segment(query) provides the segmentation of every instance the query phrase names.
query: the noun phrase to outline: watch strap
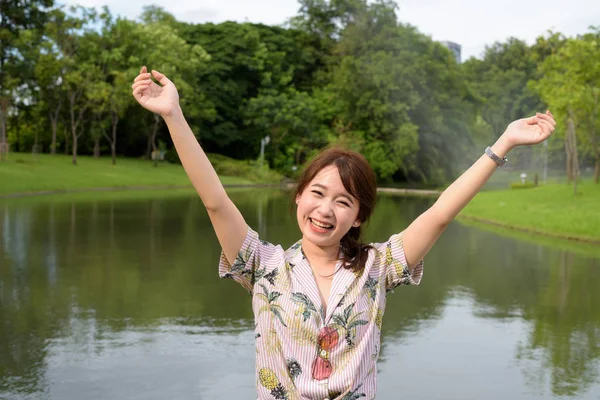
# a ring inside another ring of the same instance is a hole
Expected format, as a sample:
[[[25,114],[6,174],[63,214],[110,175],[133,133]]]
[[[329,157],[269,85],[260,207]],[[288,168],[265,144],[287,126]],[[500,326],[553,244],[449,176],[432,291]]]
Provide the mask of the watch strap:
[[[505,157],[501,158],[492,151],[491,147],[488,146],[485,150],[485,154],[489,156],[497,165],[501,167],[502,166],[507,162],[507,158]]]

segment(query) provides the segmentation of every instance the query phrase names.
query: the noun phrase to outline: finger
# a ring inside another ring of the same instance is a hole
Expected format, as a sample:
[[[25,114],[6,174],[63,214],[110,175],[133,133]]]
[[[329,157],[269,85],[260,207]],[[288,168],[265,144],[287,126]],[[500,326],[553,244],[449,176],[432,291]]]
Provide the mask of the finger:
[[[165,75],[155,70],[152,70],[152,74],[154,78],[164,86],[165,85],[172,82],[165,76]]]
[[[548,110],[547,109],[546,114],[552,117],[553,119],[554,117],[550,110]]]
[[[150,78],[151,74],[149,73],[142,73],[144,74],[140,74],[134,79],[134,83],[135,82],[145,79],[150,80]]]
[[[531,116],[533,117],[525,118],[524,121],[529,125],[533,125],[537,123],[538,122],[538,118],[535,116]]]
[[[139,86],[133,90],[133,96],[137,99],[141,98],[143,90],[146,88],[142,86]]]
[[[550,135],[554,129],[554,128],[549,121],[543,120],[540,119],[539,123],[538,121],[538,124],[542,130],[546,135]]]
[[[145,81],[140,81],[136,82],[132,85],[132,89],[134,90],[138,87],[148,87],[150,86],[152,82],[149,80],[143,80]]]
[[[551,125],[555,126],[556,124],[554,118],[547,114],[537,113],[536,114],[537,117],[550,123]]]
[[[551,117],[551,121],[553,124],[553,126],[556,126],[557,123],[555,118],[548,110],[547,115],[549,115]]]
[[[147,73],[147,69],[146,66],[142,66],[140,72],[140,74]]]

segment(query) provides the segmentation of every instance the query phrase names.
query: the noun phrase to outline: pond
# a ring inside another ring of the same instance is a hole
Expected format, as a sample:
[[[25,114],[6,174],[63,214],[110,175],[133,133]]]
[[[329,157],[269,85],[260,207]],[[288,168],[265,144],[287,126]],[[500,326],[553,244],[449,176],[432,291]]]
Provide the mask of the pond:
[[[204,207],[195,194],[187,191],[166,193],[151,192],[72,195],[0,201],[0,399],[185,399],[250,399],[255,398],[253,320],[248,293],[232,281],[218,278],[217,270],[220,248]],[[600,399],[600,258],[547,245],[536,244],[453,222],[426,258],[423,282],[417,287],[400,287],[390,294],[384,320],[378,379],[378,398],[437,399],[552,399],[557,398]],[[289,193],[278,190],[233,190],[229,193],[249,223],[266,240],[289,246],[299,238],[299,231],[289,207]],[[382,241],[405,227],[431,204],[433,200],[382,196],[365,234],[368,241]]]

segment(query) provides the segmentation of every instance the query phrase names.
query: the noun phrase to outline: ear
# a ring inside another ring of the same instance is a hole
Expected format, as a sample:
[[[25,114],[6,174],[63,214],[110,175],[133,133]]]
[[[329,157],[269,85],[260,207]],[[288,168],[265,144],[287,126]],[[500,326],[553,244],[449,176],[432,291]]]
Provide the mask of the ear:
[[[295,199],[295,202],[298,206],[300,199],[300,195],[297,195]]]
[[[361,223],[361,221],[357,219],[352,225],[352,227],[359,227]]]

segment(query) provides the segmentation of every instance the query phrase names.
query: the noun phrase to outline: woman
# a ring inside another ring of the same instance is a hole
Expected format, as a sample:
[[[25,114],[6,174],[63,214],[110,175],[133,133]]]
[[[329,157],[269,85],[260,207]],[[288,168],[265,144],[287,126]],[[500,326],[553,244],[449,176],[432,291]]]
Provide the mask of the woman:
[[[366,160],[359,153],[337,149],[325,150],[309,163],[298,182],[294,195],[302,239],[285,251],[281,247],[259,240],[257,233],[248,227],[242,215],[227,195],[218,177],[185,120],[179,105],[177,90],[169,79],[155,70],[149,74],[144,66],[133,83],[133,95],[142,106],[164,118],[185,170],[205,205],[223,251],[219,267],[220,276],[237,281],[252,294],[256,329],[256,361],[257,391],[260,399],[373,399],[376,392],[376,363],[379,353],[381,323],[385,307],[386,292],[401,284],[420,284],[423,268],[423,259],[447,226],[482,187],[497,167],[507,162],[505,156],[514,146],[540,143],[552,133],[556,124],[551,112],[512,122],[491,148],[487,148],[484,154],[440,196],[438,200],[403,231],[390,237],[385,243],[360,244],[360,226],[368,220],[375,204],[376,192],[375,175]],[[161,84],[153,83],[152,76]]]

